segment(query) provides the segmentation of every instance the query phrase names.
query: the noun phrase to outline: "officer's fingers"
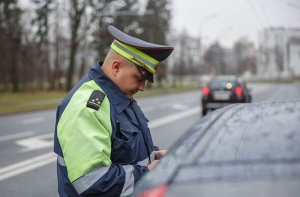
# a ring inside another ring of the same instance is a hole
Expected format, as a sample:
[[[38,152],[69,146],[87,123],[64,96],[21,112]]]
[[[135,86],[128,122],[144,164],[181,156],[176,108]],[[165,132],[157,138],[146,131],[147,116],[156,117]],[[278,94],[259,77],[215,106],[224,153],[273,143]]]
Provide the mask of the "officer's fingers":
[[[168,150],[161,150],[161,154],[160,152],[161,156],[165,156],[163,155],[167,154]]]
[[[159,159],[158,160],[162,158],[160,157],[163,157],[167,152],[167,150],[158,150],[160,151],[155,151],[155,159]]]
[[[154,166],[158,163],[159,160],[155,160],[150,164],[148,165],[148,169],[151,170],[152,170]]]

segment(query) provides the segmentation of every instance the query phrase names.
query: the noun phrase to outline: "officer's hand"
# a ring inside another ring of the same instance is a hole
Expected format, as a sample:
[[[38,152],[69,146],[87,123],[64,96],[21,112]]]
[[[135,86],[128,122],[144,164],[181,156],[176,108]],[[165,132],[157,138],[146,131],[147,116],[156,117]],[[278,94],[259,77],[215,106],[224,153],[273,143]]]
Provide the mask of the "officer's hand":
[[[160,160],[156,160],[152,161],[152,163],[148,165],[148,169],[151,170],[152,170],[152,169],[159,161]]]
[[[155,160],[159,160],[169,151],[165,150],[158,150],[160,151],[155,151]]]

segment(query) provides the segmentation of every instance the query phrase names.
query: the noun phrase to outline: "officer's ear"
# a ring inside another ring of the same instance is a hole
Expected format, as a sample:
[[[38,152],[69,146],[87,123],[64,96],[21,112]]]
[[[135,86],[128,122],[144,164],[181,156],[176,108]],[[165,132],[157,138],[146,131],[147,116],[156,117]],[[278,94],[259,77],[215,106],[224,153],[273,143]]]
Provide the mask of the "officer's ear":
[[[114,60],[111,65],[112,72],[115,77],[120,70],[122,63],[120,60]]]

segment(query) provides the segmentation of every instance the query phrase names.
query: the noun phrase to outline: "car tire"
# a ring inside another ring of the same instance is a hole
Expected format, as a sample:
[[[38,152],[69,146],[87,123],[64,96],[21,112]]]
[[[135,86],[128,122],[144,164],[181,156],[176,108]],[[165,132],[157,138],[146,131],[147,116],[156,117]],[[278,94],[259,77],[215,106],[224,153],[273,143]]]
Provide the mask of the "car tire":
[[[202,116],[205,116],[206,115],[208,110],[207,109],[203,109],[202,112]]]

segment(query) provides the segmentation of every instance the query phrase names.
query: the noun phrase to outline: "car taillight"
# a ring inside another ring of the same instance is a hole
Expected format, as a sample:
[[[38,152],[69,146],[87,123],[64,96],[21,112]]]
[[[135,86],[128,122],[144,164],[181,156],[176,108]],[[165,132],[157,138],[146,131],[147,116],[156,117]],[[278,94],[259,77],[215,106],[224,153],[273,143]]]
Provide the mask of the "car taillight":
[[[243,91],[243,88],[239,86],[238,85],[235,89],[235,93],[239,96],[242,95]]]
[[[139,197],[164,197],[165,194],[168,188],[168,186],[164,184],[148,190],[136,196]]]
[[[206,86],[202,88],[202,94],[204,95],[208,95],[208,94],[210,90],[208,86]]]

